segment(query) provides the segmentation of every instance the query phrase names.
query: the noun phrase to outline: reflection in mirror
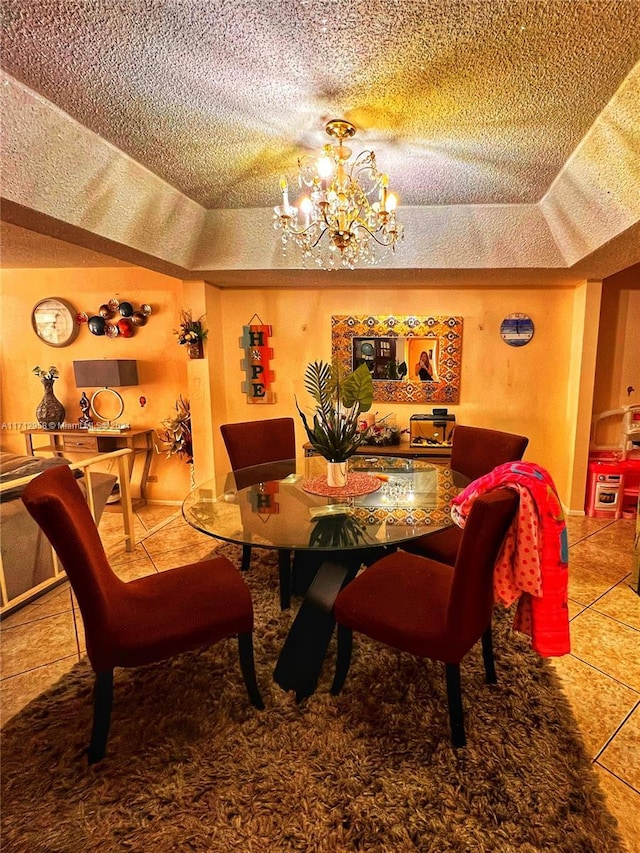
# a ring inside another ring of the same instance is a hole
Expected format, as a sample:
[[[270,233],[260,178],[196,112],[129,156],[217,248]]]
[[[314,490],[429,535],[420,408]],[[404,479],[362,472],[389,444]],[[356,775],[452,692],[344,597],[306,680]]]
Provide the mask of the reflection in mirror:
[[[417,402],[424,401],[458,403],[461,365],[462,317],[406,317],[392,316],[383,317],[333,316],[332,321],[332,357],[341,362],[346,370],[352,371],[362,364],[367,364],[374,381],[374,401]]]
[[[438,381],[437,369],[439,342],[436,337],[394,338],[362,338],[354,337],[352,343],[352,369],[354,370],[362,363],[366,364],[370,371],[374,380],[400,381],[406,379],[417,381]]]

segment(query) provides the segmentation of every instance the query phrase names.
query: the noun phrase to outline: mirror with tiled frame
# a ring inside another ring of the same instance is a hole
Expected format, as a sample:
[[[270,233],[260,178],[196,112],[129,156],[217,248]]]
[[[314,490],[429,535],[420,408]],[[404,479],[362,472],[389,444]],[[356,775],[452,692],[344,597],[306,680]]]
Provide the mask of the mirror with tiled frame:
[[[455,404],[459,402],[462,340],[462,318],[449,316],[374,316],[338,315],[332,317],[332,358],[338,360],[348,372],[366,363],[374,381],[374,400],[381,402],[431,402]]]

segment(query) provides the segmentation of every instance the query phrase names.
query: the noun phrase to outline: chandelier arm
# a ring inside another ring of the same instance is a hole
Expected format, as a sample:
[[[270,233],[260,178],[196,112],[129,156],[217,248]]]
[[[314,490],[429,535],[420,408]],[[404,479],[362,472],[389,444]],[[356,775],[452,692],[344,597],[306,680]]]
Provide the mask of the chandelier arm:
[[[375,182],[376,186],[379,182],[380,177],[378,172],[374,170],[370,164],[362,164],[357,170],[354,176],[350,174],[350,180],[357,182],[360,175],[365,171],[371,172],[372,174],[371,180]]]
[[[313,244],[312,243],[312,248],[315,248],[318,244],[328,229],[328,225],[320,234]]]
[[[302,230],[295,230],[291,225],[287,225],[285,231],[294,236],[301,236],[312,230],[319,220],[315,220]],[[324,234],[327,228],[325,228],[320,237]],[[328,228],[330,223],[326,223]]]
[[[387,242],[381,241],[371,229],[363,223],[354,219],[353,226],[356,228],[361,228],[367,231],[374,240],[380,245],[384,247],[388,247],[393,245],[396,241],[392,239]]]
[[[375,161],[375,154],[373,150],[363,150],[356,156],[353,162],[353,166],[357,165],[360,162],[361,158],[366,157],[364,162],[368,162]]]

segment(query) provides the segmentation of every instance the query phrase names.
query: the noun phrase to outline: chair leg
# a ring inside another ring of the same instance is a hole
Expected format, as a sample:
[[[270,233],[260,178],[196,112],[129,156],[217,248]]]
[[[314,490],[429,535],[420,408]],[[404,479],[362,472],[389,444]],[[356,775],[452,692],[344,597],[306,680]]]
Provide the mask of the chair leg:
[[[460,675],[460,668],[459,664],[450,664],[445,664],[446,680],[451,736],[454,747],[461,747],[466,745],[466,739],[464,727]]]
[[[291,552],[288,550],[278,550],[279,573],[280,595],[280,602],[281,610],[289,609],[291,601]]]
[[[241,571],[244,572],[249,570],[251,558],[251,545],[243,545],[242,548]]]
[[[265,706],[258,688],[256,677],[254,658],[252,633],[248,633],[238,634],[239,657],[241,669],[250,702],[255,707],[260,710],[263,710]]]
[[[113,694],[113,669],[98,673],[96,673],[93,692],[94,702],[94,710],[92,731],[90,743],[88,750],[88,760],[89,766],[102,760],[105,755],[110,723]]]
[[[497,679],[493,653],[492,632],[491,623],[483,634],[481,639],[482,643],[482,651],[486,677],[486,682],[489,684],[493,684],[497,683]]]
[[[338,625],[337,632],[337,649],[336,666],[334,678],[330,691],[332,695],[338,695],[341,691],[346,679],[350,666],[352,653],[353,637],[353,633],[351,629],[343,625]]]

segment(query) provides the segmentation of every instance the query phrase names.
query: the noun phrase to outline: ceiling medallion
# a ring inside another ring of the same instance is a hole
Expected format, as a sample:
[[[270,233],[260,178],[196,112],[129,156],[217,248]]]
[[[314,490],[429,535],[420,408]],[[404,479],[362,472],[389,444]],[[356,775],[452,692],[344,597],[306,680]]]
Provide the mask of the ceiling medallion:
[[[352,151],[344,145],[344,140],[353,137],[356,132],[355,126],[346,120],[331,120],[326,126],[325,131],[338,144],[326,144],[318,160],[309,155],[298,160],[298,184],[304,194],[293,207],[289,204],[288,185],[285,176],[280,179],[282,203],[274,208],[274,227],[281,232],[282,247],[285,255],[290,240],[302,250],[303,265],[313,264],[323,269],[354,268],[357,264],[374,265],[387,255],[403,237],[403,227],[396,219],[397,197],[388,190],[388,176],[378,171],[374,151],[363,151],[351,160]]]

